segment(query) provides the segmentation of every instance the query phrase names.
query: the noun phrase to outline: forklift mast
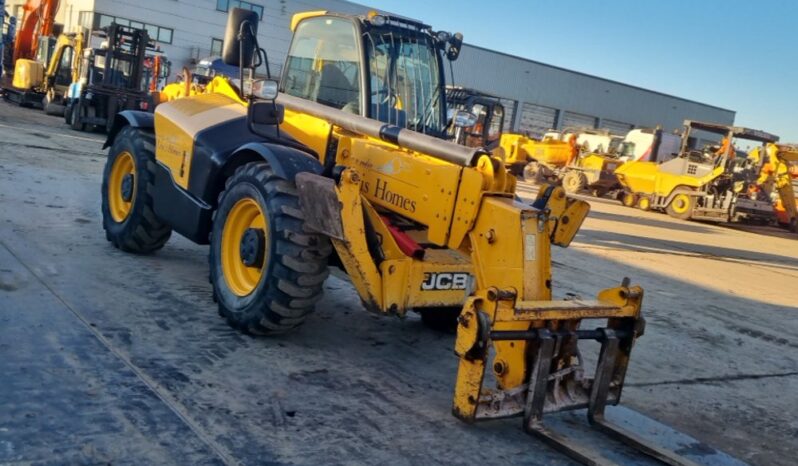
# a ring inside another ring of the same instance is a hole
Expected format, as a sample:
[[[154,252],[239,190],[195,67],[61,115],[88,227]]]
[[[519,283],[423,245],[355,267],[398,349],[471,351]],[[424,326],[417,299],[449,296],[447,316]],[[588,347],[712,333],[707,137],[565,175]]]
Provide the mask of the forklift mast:
[[[149,39],[146,29],[136,29],[113,23],[108,28],[108,48],[104,50],[97,50],[96,54],[105,57],[102,81],[97,84],[106,87],[139,90],[142,81],[145,56]],[[120,73],[125,74],[127,79],[120,79]]]

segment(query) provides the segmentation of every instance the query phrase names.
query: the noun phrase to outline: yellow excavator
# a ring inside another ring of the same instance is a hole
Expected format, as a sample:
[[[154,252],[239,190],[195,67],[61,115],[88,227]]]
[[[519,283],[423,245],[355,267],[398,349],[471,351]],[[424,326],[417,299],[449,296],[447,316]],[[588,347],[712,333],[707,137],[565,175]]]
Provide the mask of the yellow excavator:
[[[482,149],[466,147],[441,139],[447,125],[444,64],[459,55],[463,37],[436,30],[416,20],[373,13],[360,16],[315,11],[294,15],[290,26],[294,35],[280,82],[250,79],[256,67],[269,61],[257,42],[257,14],[235,8],[229,14],[223,58],[228,65],[241,67],[243,87],[237,97],[207,92],[159,104],[154,115],[132,110],[118,113],[105,145],[109,150],[102,183],[102,217],[107,238],[117,249],[144,254],[161,249],[174,231],[199,244],[210,244],[210,278],[220,313],[233,327],[252,334],[274,334],[293,330],[309,317],[320,297],[329,266],[341,267],[349,276],[366,309],[377,314],[401,316],[413,311],[457,320],[455,351],[459,361],[452,413],[466,422],[520,416],[526,429],[577,460],[596,465],[604,459],[600,453],[545,427],[544,413],[586,408],[591,425],[670,465],[693,463],[605,420],[605,407],[619,402],[632,349],[645,328],[641,310],[643,290],[626,279],[589,300],[553,300],[551,245],[567,247],[590,209],[586,202],[567,198],[561,187],[544,186],[532,206],[515,201],[515,183],[501,159]],[[592,377],[579,340],[597,340],[601,347]],[[583,328],[587,318],[598,328]]]
[[[72,82],[76,81],[84,47],[85,38],[82,32],[60,33],[57,38],[43,37],[37,60],[27,60],[21,59],[17,61],[12,86],[5,89],[9,99],[21,105],[40,107],[48,114],[59,115],[63,114],[63,97]]]

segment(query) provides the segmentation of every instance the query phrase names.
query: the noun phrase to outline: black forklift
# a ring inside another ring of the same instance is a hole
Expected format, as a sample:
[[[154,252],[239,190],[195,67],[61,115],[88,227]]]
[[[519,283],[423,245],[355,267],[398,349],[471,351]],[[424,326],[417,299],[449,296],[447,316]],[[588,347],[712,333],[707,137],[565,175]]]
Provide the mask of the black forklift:
[[[98,48],[86,48],[81,66],[79,81],[71,86],[66,104],[65,119],[72,129],[80,131],[91,130],[95,128],[108,130],[112,125],[116,114],[124,110],[146,110],[148,106],[148,89],[143,78],[146,53],[150,40],[146,30],[134,28],[113,23],[106,28],[96,31],[92,35],[103,40],[103,44]]]
[[[483,92],[468,88],[456,86],[446,86],[446,100],[449,111],[453,115],[457,112],[472,114],[475,118],[473,125],[465,126],[450,124],[448,128],[448,136],[453,142],[470,147],[484,147],[491,150],[499,143],[504,123],[504,107],[499,98]]]

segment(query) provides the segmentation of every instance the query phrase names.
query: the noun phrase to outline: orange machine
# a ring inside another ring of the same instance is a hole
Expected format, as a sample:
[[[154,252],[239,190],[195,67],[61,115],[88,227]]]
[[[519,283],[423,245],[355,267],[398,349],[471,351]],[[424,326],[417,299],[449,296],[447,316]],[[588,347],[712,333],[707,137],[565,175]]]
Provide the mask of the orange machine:
[[[52,35],[55,18],[59,6],[60,0],[28,0],[23,8],[24,12],[22,23],[18,30],[15,41],[13,59],[15,63],[19,59],[35,59],[40,37]]]

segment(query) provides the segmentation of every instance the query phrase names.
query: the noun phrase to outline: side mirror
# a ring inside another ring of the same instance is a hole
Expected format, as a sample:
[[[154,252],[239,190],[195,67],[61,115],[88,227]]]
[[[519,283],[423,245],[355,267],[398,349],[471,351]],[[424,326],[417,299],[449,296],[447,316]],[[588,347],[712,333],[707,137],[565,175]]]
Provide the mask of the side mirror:
[[[454,126],[458,128],[466,128],[474,126],[477,122],[478,117],[474,114],[463,110],[459,110],[454,112],[453,119]]]
[[[463,35],[460,33],[455,33],[449,40],[449,44],[446,51],[447,58],[451,61],[456,61],[459,56],[462,47],[463,41]]]
[[[228,65],[242,68],[248,68],[252,66],[254,60],[255,46],[255,36],[257,33],[259,18],[256,12],[239,8],[234,8],[229,12],[223,45],[224,44],[222,55],[223,62]],[[239,39],[239,33],[246,22],[242,36]]]
[[[284,106],[275,104],[273,101],[254,101],[249,106],[249,119],[252,125],[256,125],[260,126],[265,125],[278,125],[282,123],[284,116]]]

